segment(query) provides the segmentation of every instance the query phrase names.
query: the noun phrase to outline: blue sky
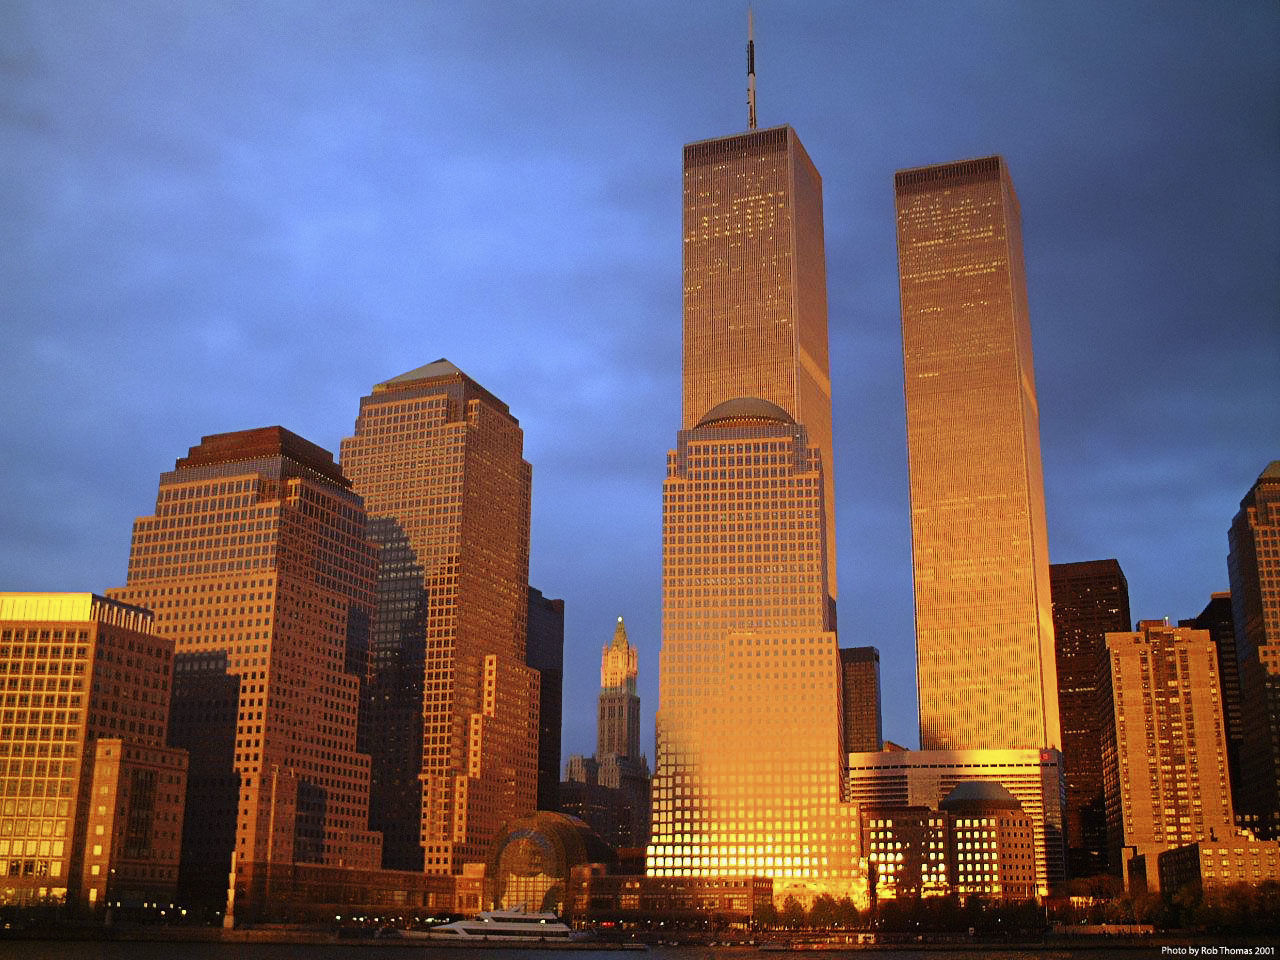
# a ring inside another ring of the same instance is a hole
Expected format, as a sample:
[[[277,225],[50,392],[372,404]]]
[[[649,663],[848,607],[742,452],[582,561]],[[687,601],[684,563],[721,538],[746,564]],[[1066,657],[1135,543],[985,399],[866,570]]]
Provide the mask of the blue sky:
[[[660,493],[666,453],[680,422],[680,145],[745,128],[745,6],[736,3],[484,2],[183,3],[7,0],[0,8],[0,412],[0,589],[101,590],[123,583],[132,518],[152,511],[158,476],[203,435],[279,423],[336,452],[372,384],[444,355],[505,401],[522,423],[535,478],[531,582],[567,605],[565,753],[592,751],[599,652],[620,613],[640,649],[646,740],[652,750],[660,608]],[[836,460],[841,643],[881,648],[887,737],[917,744],[908,509],[892,179],[899,168],[1001,152],[1009,162],[1022,207],[1053,561],[1118,557],[1129,579],[1134,617],[1191,617],[1226,583],[1226,528],[1251,482],[1280,448],[1280,10],[1273,2],[869,2],[755,5],[760,124],[792,123],[824,178]]]

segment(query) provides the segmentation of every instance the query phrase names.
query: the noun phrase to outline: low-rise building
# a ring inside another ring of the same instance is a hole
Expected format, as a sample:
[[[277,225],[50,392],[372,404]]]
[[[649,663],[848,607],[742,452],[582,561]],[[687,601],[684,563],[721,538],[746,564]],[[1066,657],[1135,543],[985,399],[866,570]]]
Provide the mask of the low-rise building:
[[[1190,884],[1202,889],[1225,887],[1240,883],[1258,884],[1264,881],[1280,881],[1280,841],[1261,841],[1245,835],[1234,835],[1222,840],[1211,838],[1161,852],[1158,856],[1158,866],[1160,889],[1172,892]]]

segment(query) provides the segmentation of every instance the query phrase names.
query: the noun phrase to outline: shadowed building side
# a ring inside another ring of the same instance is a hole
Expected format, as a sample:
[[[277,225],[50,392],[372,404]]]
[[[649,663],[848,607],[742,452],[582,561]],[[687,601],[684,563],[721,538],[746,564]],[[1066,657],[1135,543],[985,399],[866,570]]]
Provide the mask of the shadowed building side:
[[[381,835],[368,829],[369,759],[357,752],[355,732],[374,595],[375,553],[365,534],[364,507],[327,451],[278,426],[206,437],[160,479],[155,513],[135,521],[127,584],[110,595],[154,610],[156,630],[175,642],[178,659],[172,740],[192,751],[191,785],[187,798],[188,834],[183,871],[185,894],[208,907],[225,900],[228,874],[249,864],[311,863],[359,869],[376,867],[381,859]],[[216,843],[197,840],[196,825],[218,839]]]
[[[370,530],[385,558],[404,557],[383,567],[369,681],[372,688],[404,691],[406,702],[388,707],[418,730],[399,739],[381,740],[377,729],[369,729],[376,781],[384,778],[395,787],[382,793],[377,818],[416,824],[417,837],[398,830],[386,864],[419,864],[428,874],[460,874],[465,863],[482,862],[492,838],[505,823],[534,810],[537,796],[539,731],[539,674],[526,661],[531,468],[522,455],[523,433],[506,405],[443,358],[379,384],[362,400],[353,435],[342,442],[342,462],[370,515]],[[420,656],[424,662],[420,711],[416,683],[406,678]],[[416,766],[417,788],[407,786],[408,771]]]

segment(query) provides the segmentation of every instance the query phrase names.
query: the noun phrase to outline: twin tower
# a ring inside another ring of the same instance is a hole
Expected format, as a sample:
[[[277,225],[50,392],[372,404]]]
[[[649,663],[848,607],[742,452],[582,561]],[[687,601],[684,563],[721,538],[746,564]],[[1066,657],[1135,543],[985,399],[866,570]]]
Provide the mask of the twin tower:
[[[683,422],[663,490],[663,623],[652,834],[646,871],[653,876],[770,876],[779,892],[855,894],[859,853],[857,811],[844,798],[841,685],[835,610],[837,592],[832,418],[821,178],[792,128],[784,126],[686,145],[683,152]],[[922,746],[926,749],[1057,748],[1059,736],[1038,424],[1017,201],[1003,161],[997,157],[899,173],[896,182],[910,471]]]

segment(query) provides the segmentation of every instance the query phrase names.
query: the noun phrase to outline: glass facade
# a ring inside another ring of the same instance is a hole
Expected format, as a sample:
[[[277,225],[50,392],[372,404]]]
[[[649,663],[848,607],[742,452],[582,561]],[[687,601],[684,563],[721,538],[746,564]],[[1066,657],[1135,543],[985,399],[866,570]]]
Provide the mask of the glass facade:
[[[899,172],[895,177],[911,507],[921,744],[924,749],[986,749],[1058,747],[1060,742],[1040,441],[1018,203],[1003,159],[989,158]]]
[[[821,177],[789,125],[684,146],[683,215],[683,430],[692,428],[716,405],[739,397],[757,397],[776,404],[804,426],[823,459],[826,529],[834,531],[831,393],[828,357],[827,306]],[[837,593],[835,543],[828,542],[827,578],[832,597]]]

